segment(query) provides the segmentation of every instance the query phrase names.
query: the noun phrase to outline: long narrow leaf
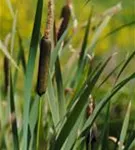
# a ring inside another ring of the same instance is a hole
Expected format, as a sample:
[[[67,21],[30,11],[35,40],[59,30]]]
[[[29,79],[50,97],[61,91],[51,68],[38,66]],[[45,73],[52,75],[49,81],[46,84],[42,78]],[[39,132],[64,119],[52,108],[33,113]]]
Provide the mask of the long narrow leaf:
[[[135,138],[132,143],[130,145],[129,150],[133,150],[135,147]]]
[[[6,0],[8,7],[10,11],[10,13],[14,19],[14,14],[15,16],[14,11],[10,0]]]
[[[108,24],[111,18],[111,16],[106,16],[102,23],[101,24],[98,28],[93,37],[90,45],[87,49],[87,51],[93,52],[96,45],[101,34],[105,28]]]
[[[76,140],[78,135],[78,131],[81,129],[79,128],[81,123],[84,119],[85,117],[86,119],[86,109],[84,109],[79,116],[71,132],[67,138],[67,140],[65,144],[64,143],[64,147],[63,150],[71,150],[75,141]]]
[[[20,63],[21,62],[23,69],[24,75],[26,71],[26,62],[24,52],[24,48],[22,44],[22,40],[20,36],[21,35],[18,35],[19,41],[19,50],[17,58],[17,64],[19,67]],[[14,85],[16,85],[16,83],[18,75],[18,71],[16,68],[14,75]]]
[[[19,140],[17,126],[16,116],[15,107],[15,102],[14,95],[13,84],[11,74],[10,72],[10,106],[11,114],[13,118],[12,125],[13,140],[14,146],[14,150],[19,150]]]
[[[55,65],[55,73],[56,77],[57,89],[58,100],[59,108],[59,115],[61,119],[65,114],[66,112],[66,104],[64,92],[63,82],[61,70],[59,57],[57,57]]]
[[[108,74],[100,84],[98,87],[99,89],[111,76],[111,74],[112,76],[114,72],[122,65],[123,61],[120,63]]]
[[[56,61],[58,55],[62,45],[61,45],[64,40],[64,39],[66,36],[69,28],[67,28],[63,34],[58,42],[53,50],[51,55],[50,68],[51,73],[54,74],[52,73],[54,66],[54,65]]]
[[[85,58],[86,54],[85,56],[86,50],[86,49],[88,41],[89,34],[91,21],[92,15],[93,8],[90,12],[88,19],[87,27],[86,28],[84,38],[82,45],[81,52],[80,50],[80,55],[78,63],[78,67],[76,71],[75,77],[74,77],[72,82],[71,83],[71,87],[75,86],[76,85],[76,81],[80,80],[80,77],[83,71],[85,64],[86,60],[85,62]]]
[[[43,1],[44,0],[38,0],[36,13],[35,18],[33,30],[32,35],[30,46],[30,50],[29,55],[28,62],[26,70],[25,84],[24,93],[24,105],[23,122],[23,150],[27,150],[28,148],[29,143],[27,139],[28,133],[29,114],[30,102],[31,93],[32,87],[32,83],[34,68],[36,56],[37,50],[39,39],[40,29],[42,13]]]
[[[134,145],[135,147],[135,131],[134,129],[131,135],[128,139],[125,145],[125,150],[130,150]]]
[[[120,143],[118,149],[118,150],[122,150],[123,148],[124,143],[126,136],[128,128],[130,116],[131,106],[131,102],[130,100],[127,110],[123,124],[120,136],[120,142],[119,140]]]
[[[14,66],[16,69],[20,70],[20,69],[13,58],[12,57],[9,52],[7,48],[2,42],[0,39],[0,48],[4,54]]]
[[[20,55],[18,57],[20,58],[22,65],[24,73],[26,72],[26,61],[25,56],[24,52],[25,54],[24,49],[21,36],[18,34],[19,46],[20,50],[18,55]]]
[[[117,76],[115,83],[116,83],[120,76],[122,74],[126,67],[135,55],[135,51],[133,51],[126,61],[123,65],[118,75]]]
[[[85,51],[87,46],[89,33],[90,29],[91,21],[93,8],[90,12],[88,19],[88,21],[85,33],[83,42],[80,54],[79,62],[78,66],[79,65],[78,67],[80,67],[82,61],[84,57]]]
[[[12,27],[11,38],[10,50],[12,57],[13,55],[13,53],[15,40],[16,29],[17,23],[17,10],[16,12],[13,19],[13,23]]]
[[[131,21],[131,22],[124,24],[120,26],[108,33],[102,38],[99,40],[103,40],[116,33],[127,27],[134,25],[135,25],[135,21]]]
[[[110,107],[111,103],[109,102],[107,106],[106,116],[105,117],[103,130],[101,138],[102,138],[101,143],[102,141],[101,145],[102,143],[101,147],[102,145],[101,150],[107,149],[106,150],[108,149],[108,144],[107,140],[108,142],[109,130],[109,121],[110,111]],[[106,147],[106,148],[105,149],[105,147]]]
[[[48,84],[48,94],[47,92],[48,100],[49,104],[52,116],[54,124],[55,128],[56,126],[59,121],[59,117],[58,104],[56,100],[56,99],[53,87],[51,77],[51,75],[49,75]]]
[[[38,94],[35,98],[30,111],[30,117],[28,118],[30,118],[29,122],[31,134],[33,137],[34,130],[37,122],[38,116],[38,111],[39,101],[39,97]]]

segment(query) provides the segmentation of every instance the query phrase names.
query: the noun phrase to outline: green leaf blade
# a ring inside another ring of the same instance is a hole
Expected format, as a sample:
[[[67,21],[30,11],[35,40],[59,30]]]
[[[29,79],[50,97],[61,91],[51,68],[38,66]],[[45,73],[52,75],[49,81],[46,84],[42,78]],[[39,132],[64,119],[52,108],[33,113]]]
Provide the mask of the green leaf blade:
[[[41,22],[42,12],[43,4],[43,0],[38,0],[37,5],[36,13],[35,18],[33,30],[32,35],[30,46],[30,50],[29,55],[28,62],[26,70],[25,82],[24,93],[24,105],[23,122],[23,147],[24,145],[23,149],[26,150],[27,150],[29,144],[27,139],[28,133],[29,114],[30,102],[31,93],[32,87],[32,83],[34,68],[36,56],[37,50],[39,39],[40,30]]]

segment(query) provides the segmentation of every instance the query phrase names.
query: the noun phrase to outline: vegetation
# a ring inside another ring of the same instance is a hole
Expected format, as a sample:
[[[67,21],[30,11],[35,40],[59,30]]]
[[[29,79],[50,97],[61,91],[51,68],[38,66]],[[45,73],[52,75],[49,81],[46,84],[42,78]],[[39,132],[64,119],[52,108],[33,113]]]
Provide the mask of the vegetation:
[[[25,16],[17,17],[21,14],[20,3],[15,6],[15,1],[3,1],[3,7],[6,3],[8,9],[8,13],[4,9],[0,15],[1,19],[4,17],[8,19],[10,13],[12,25],[7,23],[4,18],[5,25],[1,25],[0,46],[1,53],[0,55],[1,59],[0,66],[1,70],[0,91],[0,150],[28,150],[98,150],[135,150],[135,120],[134,116],[135,110],[135,70],[134,66],[135,60],[134,26],[135,22],[134,17],[134,10],[129,9],[133,3],[124,1],[113,4],[112,1],[102,4],[104,7],[100,8],[101,3],[97,1],[81,0],[78,4],[74,1],[68,0],[63,1],[43,0],[32,1],[36,8],[31,8],[31,5],[25,6],[25,8],[33,9],[33,13],[35,13],[35,18],[31,20],[32,24],[28,21],[26,28],[22,30],[22,25],[26,19],[23,18],[30,16],[25,12]],[[120,12],[125,12],[125,2],[129,15],[128,19],[124,13],[124,19],[122,19],[123,14]],[[58,16],[59,5],[62,6],[60,20]],[[32,34],[29,42],[29,34],[32,27]],[[96,12],[96,7],[101,11],[102,13]],[[18,18],[22,18],[20,22]],[[26,5],[22,3],[22,6]]]

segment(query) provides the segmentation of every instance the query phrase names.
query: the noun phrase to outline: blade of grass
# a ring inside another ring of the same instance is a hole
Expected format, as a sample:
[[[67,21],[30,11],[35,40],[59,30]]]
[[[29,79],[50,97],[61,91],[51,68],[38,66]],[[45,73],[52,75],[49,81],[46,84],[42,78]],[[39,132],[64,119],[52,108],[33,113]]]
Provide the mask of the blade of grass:
[[[83,137],[79,139],[73,147],[73,150],[77,150],[75,149],[80,150],[85,150],[86,149],[85,140],[87,138]]]
[[[10,72],[10,107],[11,115],[13,119],[11,125],[12,123],[12,132],[13,136],[14,150],[19,150],[20,149],[19,146],[19,140],[18,136],[17,123],[16,119],[15,106],[14,92],[13,88],[13,84],[11,74]]]
[[[14,11],[10,0],[6,0],[6,2],[10,11],[10,13],[12,16],[12,18],[14,18],[14,14],[15,16]]]
[[[127,110],[123,124],[120,136],[120,140],[119,141],[120,143],[118,147],[118,150],[122,150],[123,148],[124,143],[127,133],[129,122],[130,116],[131,106],[131,102],[130,100]]]
[[[99,88],[109,79],[118,68],[122,65],[123,61],[121,62],[109,73],[99,85],[98,88]]]
[[[18,34],[18,38],[19,42],[20,52],[19,57],[21,61],[24,73],[26,72],[26,62],[25,57],[23,44],[21,36]]]
[[[98,28],[93,36],[90,46],[88,47],[86,53],[88,51],[93,52],[96,45],[98,41],[101,34],[105,28],[108,24],[112,16],[106,16]]]
[[[55,47],[52,52],[51,56],[50,67],[51,74],[53,74],[54,65],[56,61],[58,54],[61,48],[61,45],[64,40],[64,39],[66,36],[69,28],[67,28],[63,34],[60,39],[57,43]]]
[[[63,82],[62,75],[61,71],[59,58],[57,56],[57,59],[55,65],[55,73],[56,77],[57,91],[58,97],[59,111],[59,115],[61,119],[65,114],[66,110],[66,104],[64,92]]]
[[[129,150],[133,150],[135,147],[135,138],[130,145]]]
[[[86,56],[85,60],[85,64],[83,69],[81,73],[79,79],[78,77],[78,81],[77,81],[75,89],[79,90],[87,78],[88,76],[89,67],[90,65],[88,61],[89,61],[89,58],[88,60]]]
[[[84,119],[85,117],[86,119],[86,109],[84,109],[79,116],[71,132],[67,138],[67,139],[66,143],[65,143],[63,148],[61,149],[66,150],[71,150],[75,141],[77,138],[81,123]]]
[[[102,64],[102,62],[100,62],[95,66],[92,67],[94,68],[89,68],[88,75],[86,76],[91,76],[92,79],[93,74],[94,76],[97,71],[98,70],[99,70]]]
[[[71,83],[71,87],[77,86],[76,85],[76,80],[77,82],[80,78],[82,72],[85,65],[85,59],[84,61],[86,54],[85,56],[85,51],[87,46],[89,34],[90,29],[91,21],[93,11],[93,7],[90,11],[89,17],[88,18],[88,22],[86,27],[85,34],[83,40],[82,47],[80,53],[79,61],[78,62],[78,67],[76,71],[75,77],[74,77],[72,82]]]
[[[11,38],[10,50],[12,57],[13,55],[13,53],[15,40],[16,29],[17,23],[17,11],[16,11],[13,19],[13,23],[12,27]]]
[[[130,150],[134,145],[135,147],[135,131],[134,129],[131,135],[127,141],[125,145],[125,149],[123,150]]]
[[[37,134],[36,139],[37,137],[36,142],[36,150],[39,150],[39,146],[40,134],[40,129],[42,116],[42,108],[43,98],[42,100],[40,96],[39,98],[39,102],[38,115],[38,121]]]
[[[83,42],[81,50],[78,64],[78,69],[82,63],[82,61],[84,58],[85,52],[88,42],[88,38],[90,30],[91,21],[93,10],[93,8],[92,8],[89,15],[88,20],[87,26],[86,27],[85,34],[83,40]]]
[[[39,40],[40,30],[41,21],[42,13],[43,4],[43,0],[38,0],[37,2],[37,6],[35,18],[33,30],[32,35],[30,46],[30,50],[29,54],[28,63],[26,68],[26,72],[24,88],[24,100],[25,98],[24,104],[24,108],[23,112],[24,110],[23,117],[23,150],[27,150],[28,148],[29,143],[27,139],[28,133],[29,114],[30,102],[31,92],[32,86],[32,82],[34,69],[35,61],[37,50]]]
[[[9,60],[11,63],[11,64],[15,65],[13,66],[20,71],[20,69],[13,58],[12,57],[9,52],[7,48],[2,42],[0,39],[0,48],[4,54]]]
[[[85,2],[85,6],[86,5],[93,0],[88,0]]]
[[[71,56],[68,60],[65,66],[64,65],[63,73],[64,83],[64,87],[66,87],[70,86],[71,82],[73,79],[72,79],[75,75],[74,74],[76,73],[78,60],[77,58],[78,54],[78,51],[74,51]],[[65,47],[63,48],[65,48],[65,52],[67,53],[70,51],[67,51],[68,48],[70,50],[72,49],[68,47],[67,46],[67,50]],[[70,43],[66,44],[69,46]],[[65,55],[66,57],[66,54]]]
[[[21,61],[23,69],[24,75],[26,71],[26,62],[24,52],[24,48],[22,44],[22,40],[20,36],[21,35],[18,35],[19,41],[19,50],[17,58],[17,65],[19,66]],[[18,75],[18,70],[15,70],[14,77],[14,85],[15,87],[16,83]]]
[[[37,94],[32,105],[32,107],[30,111],[30,116],[29,123],[31,135],[30,148],[30,150],[33,150],[33,146],[32,148],[33,145],[34,137],[34,130],[36,126],[36,124],[38,120],[38,113],[39,101],[39,97]]]
[[[110,32],[108,33],[102,38],[99,40],[101,41],[116,33],[122,30],[123,29],[133,25],[135,25],[135,21],[131,21],[131,22],[124,24],[116,28]]]
[[[49,75],[48,78],[48,93],[47,91],[48,100],[51,112],[54,124],[55,128],[56,126],[59,121],[59,117],[58,104],[55,96],[53,87],[51,77],[51,75]]]
[[[76,71],[77,66],[76,68],[77,60],[73,60],[73,63],[72,61],[70,66],[65,66],[63,74],[63,76],[64,80],[63,78],[64,83],[64,87],[69,87],[71,83],[72,79],[73,78]]]
[[[135,51],[133,51],[129,57],[127,59],[123,65],[121,69],[116,78],[115,84],[117,82],[121,74],[122,74],[126,67],[130,62],[135,55]]]
[[[101,150],[106,150],[104,149],[108,150],[109,146],[108,148],[108,144],[107,140],[108,142],[109,130],[109,121],[110,111],[110,107],[111,103],[109,102],[107,106],[106,115],[105,117],[103,131],[101,137],[102,138],[101,141]]]
[[[60,61],[59,56],[58,54],[55,64],[55,77],[57,88],[58,101],[59,111],[59,115],[61,119],[65,114],[66,110],[66,105],[64,92],[63,81],[62,75]]]
[[[129,143],[131,144],[128,145],[127,146],[125,149],[126,150],[132,150],[135,146],[135,134],[133,137],[132,135],[132,139],[130,139]]]

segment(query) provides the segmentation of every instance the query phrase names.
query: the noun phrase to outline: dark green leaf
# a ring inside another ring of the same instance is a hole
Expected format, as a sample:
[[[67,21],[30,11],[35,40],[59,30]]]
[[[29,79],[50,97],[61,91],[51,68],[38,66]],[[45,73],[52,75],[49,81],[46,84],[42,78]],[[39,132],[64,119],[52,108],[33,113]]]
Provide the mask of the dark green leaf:
[[[30,101],[32,87],[32,83],[34,68],[36,56],[39,39],[40,31],[41,20],[42,14],[43,0],[38,0],[36,12],[34,24],[32,35],[30,46],[30,48],[28,62],[26,69],[25,83],[24,86],[25,86],[24,89],[24,105],[23,122],[23,150],[27,150],[28,149],[29,141],[27,140],[28,132],[29,115]]]
[[[14,95],[13,84],[11,74],[10,72],[10,104],[11,116],[13,119],[11,123],[12,125],[13,140],[14,146],[14,150],[19,150],[20,149],[19,146],[18,129],[17,128],[16,114],[15,109],[15,102]]]

